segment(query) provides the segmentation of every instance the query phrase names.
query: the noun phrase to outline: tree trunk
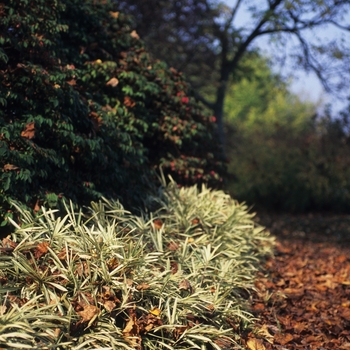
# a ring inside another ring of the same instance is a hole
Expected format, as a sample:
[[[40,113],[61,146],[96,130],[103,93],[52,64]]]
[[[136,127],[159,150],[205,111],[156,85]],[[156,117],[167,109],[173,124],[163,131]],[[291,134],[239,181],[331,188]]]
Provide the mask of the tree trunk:
[[[221,156],[223,160],[226,159],[225,144],[226,136],[225,138],[224,123],[224,95],[220,95],[220,99],[217,99],[216,103],[215,104],[214,111],[213,111],[216,118],[217,128],[217,140],[220,145],[221,151]]]
[[[223,56],[223,60],[221,68],[220,77],[220,85],[217,91],[216,96],[216,100],[214,104],[214,109],[213,111],[216,118],[217,125],[218,129],[217,133],[218,135],[218,140],[221,146],[221,150],[222,160],[226,160],[225,143],[224,117],[224,104],[225,98],[227,91],[228,82],[231,70],[230,64],[227,60],[225,56]]]

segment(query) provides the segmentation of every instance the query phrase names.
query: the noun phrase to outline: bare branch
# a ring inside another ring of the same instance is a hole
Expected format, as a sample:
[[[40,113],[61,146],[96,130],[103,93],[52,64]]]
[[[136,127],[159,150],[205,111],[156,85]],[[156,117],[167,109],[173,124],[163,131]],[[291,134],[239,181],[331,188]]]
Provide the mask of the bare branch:
[[[255,38],[262,34],[260,34],[261,29],[268,21],[272,15],[274,10],[284,1],[282,0],[276,0],[270,2],[270,8],[265,13],[262,17],[260,21],[255,28],[247,38],[240,44],[236,53],[232,59],[229,63],[231,69],[233,69],[237,64],[243,55],[246,51],[249,45],[253,42]]]
[[[227,22],[225,28],[226,32],[228,30],[231,25],[233,20],[234,20],[234,16],[235,17],[238,10],[242,2],[242,0],[237,0],[237,2],[235,6],[233,7],[230,18]]]
[[[342,25],[338,23],[333,20],[331,20],[328,22],[332,24],[340,29],[348,31],[350,31],[350,26],[346,26],[348,27]]]
[[[317,62],[314,58],[310,50],[309,46],[305,40],[301,35],[299,32],[294,32],[295,35],[298,39],[301,45],[304,57],[306,61],[305,69],[310,69],[316,74],[326,91],[330,93],[331,89],[325,77],[323,76],[322,71],[322,66],[317,66]]]

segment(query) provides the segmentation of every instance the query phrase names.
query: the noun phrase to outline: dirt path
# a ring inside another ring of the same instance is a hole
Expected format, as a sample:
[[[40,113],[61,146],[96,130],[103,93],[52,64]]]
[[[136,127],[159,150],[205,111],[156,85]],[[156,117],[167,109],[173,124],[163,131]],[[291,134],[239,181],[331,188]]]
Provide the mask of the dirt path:
[[[257,292],[253,298],[253,311],[260,320],[258,324],[260,331],[257,335],[247,334],[247,348],[252,350],[275,349],[308,349],[312,350],[333,349],[350,349],[350,217],[341,216],[335,217],[315,216],[317,217],[276,217],[269,222],[266,217],[261,220],[264,224],[270,225],[271,231],[277,236],[277,244],[275,258],[268,261],[266,265],[266,275],[262,274],[256,284]],[[252,341],[252,337],[256,337],[256,341]]]

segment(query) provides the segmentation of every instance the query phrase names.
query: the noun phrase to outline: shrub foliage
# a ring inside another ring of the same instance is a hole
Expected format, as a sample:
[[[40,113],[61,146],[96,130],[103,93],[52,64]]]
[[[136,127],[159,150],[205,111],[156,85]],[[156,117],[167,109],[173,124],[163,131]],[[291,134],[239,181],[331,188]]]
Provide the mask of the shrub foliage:
[[[59,197],[65,197],[82,204],[95,200],[102,195],[122,199],[124,205],[140,205],[145,193],[151,189],[155,171],[160,166],[183,185],[203,181],[215,186],[221,181],[219,173],[224,168],[216,159],[216,142],[213,138],[214,119],[207,115],[193,97],[181,74],[159,62],[151,60],[136,32],[130,29],[130,18],[117,11],[117,4],[111,1],[45,0],[10,0],[0,4],[1,19],[0,26],[0,159],[1,177],[0,204],[2,213],[9,211],[9,200],[18,200],[37,211],[42,204],[55,206]]]

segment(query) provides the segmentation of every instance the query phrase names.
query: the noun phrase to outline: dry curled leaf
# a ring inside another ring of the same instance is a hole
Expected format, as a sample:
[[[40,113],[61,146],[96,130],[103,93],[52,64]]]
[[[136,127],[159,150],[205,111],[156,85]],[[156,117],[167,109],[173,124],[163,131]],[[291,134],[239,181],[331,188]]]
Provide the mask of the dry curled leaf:
[[[162,325],[162,323],[161,319],[157,316],[150,314],[145,315],[144,313],[137,321],[140,329],[140,333],[146,333],[157,327]]]
[[[180,244],[172,241],[173,242],[170,242],[167,246],[167,247],[170,251],[174,251],[178,250],[178,249],[180,246]]]
[[[219,346],[221,350],[232,350],[233,348],[233,346],[232,341],[228,338],[227,338],[222,337],[217,339],[213,342],[218,346]]]
[[[73,86],[77,85],[76,84],[76,80],[74,79],[70,79],[72,80],[67,81],[67,84]]]
[[[138,322],[137,321],[136,314],[135,310],[129,310],[129,318],[122,332],[124,337],[128,340],[133,347],[138,348],[138,344],[141,342],[140,331],[140,326]]]
[[[35,251],[34,250],[34,255],[35,259],[38,259],[44,255],[48,252],[49,243],[47,242],[42,242],[37,245]]]
[[[116,12],[110,11],[110,15],[114,18],[117,19],[119,16],[119,12],[118,11]]]
[[[34,122],[30,122],[32,123],[28,123],[25,127],[25,131],[24,129],[21,133],[21,136],[24,138],[30,139],[34,138],[35,134],[35,127]]]
[[[172,274],[176,274],[178,271],[179,267],[177,262],[175,261],[171,261],[170,265],[171,267],[171,272]]]
[[[39,198],[36,202],[33,210],[35,214],[40,211],[41,207],[40,208],[40,203]]]
[[[155,228],[159,230],[162,228],[163,224],[162,220],[159,219],[155,219],[153,222]]]
[[[186,290],[190,291],[191,294],[193,290],[191,285],[189,281],[186,279],[185,279],[183,280],[179,283],[179,289],[182,290]]]
[[[107,264],[109,271],[111,271],[118,267],[119,265],[119,260],[116,258],[114,257],[110,259],[107,263]]]
[[[133,30],[130,34],[132,38],[139,40],[137,39],[139,39],[139,35],[137,34],[136,30]]]
[[[12,164],[5,164],[3,168],[6,172],[7,171],[18,170],[19,168],[19,167]]]
[[[114,87],[118,85],[119,84],[119,80],[116,78],[114,77],[110,79],[106,84],[107,86],[111,86]]]
[[[110,300],[106,300],[108,301],[105,301],[103,305],[104,305],[105,309],[109,312],[112,312],[115,307],[116,307],[116,303]]]
[[[82,317],[81,318],[80,322],[83,323],[87,322],[89,323],[95,319],[99,314],[101,310],[97,307],[93,305],[87,304],[83,306],[83,310],[82,311],[78,311],[77,314]]]
[[[194,218],[196,219],[193,219],[191,223],[193,224],[191,225],[195,225],[199,224],[200,220],[198,218]]]
[[[2,239],[2,246],[5,248],[11,248],[13,249],[17,247],[18,243],[17,243],[13,241],[9,238],[7,238],[11,236],[9,236]]]
[[[136,102],[134,102],[129,96],[125,96],[127,97],[124,97],[124,105],[127,107],[133,108],[136,104]]]
[[[158,308],[156,307],[154,308],[150,310],[149,309],[149,313],[157,317],[160,316],[161,312],[162,311]]]
[[[291,341],[293,340],[293,335],[289,333],[284,334],[278,333],[274,336],[274,339],[276,343],[281,345],[285,345]]]
[[[140,291],[141,290],[146,290],[150,288],[150,285],[146,283],[142,282],[144,283],[142,283],[138,285],[137,285],[136,289]]]

